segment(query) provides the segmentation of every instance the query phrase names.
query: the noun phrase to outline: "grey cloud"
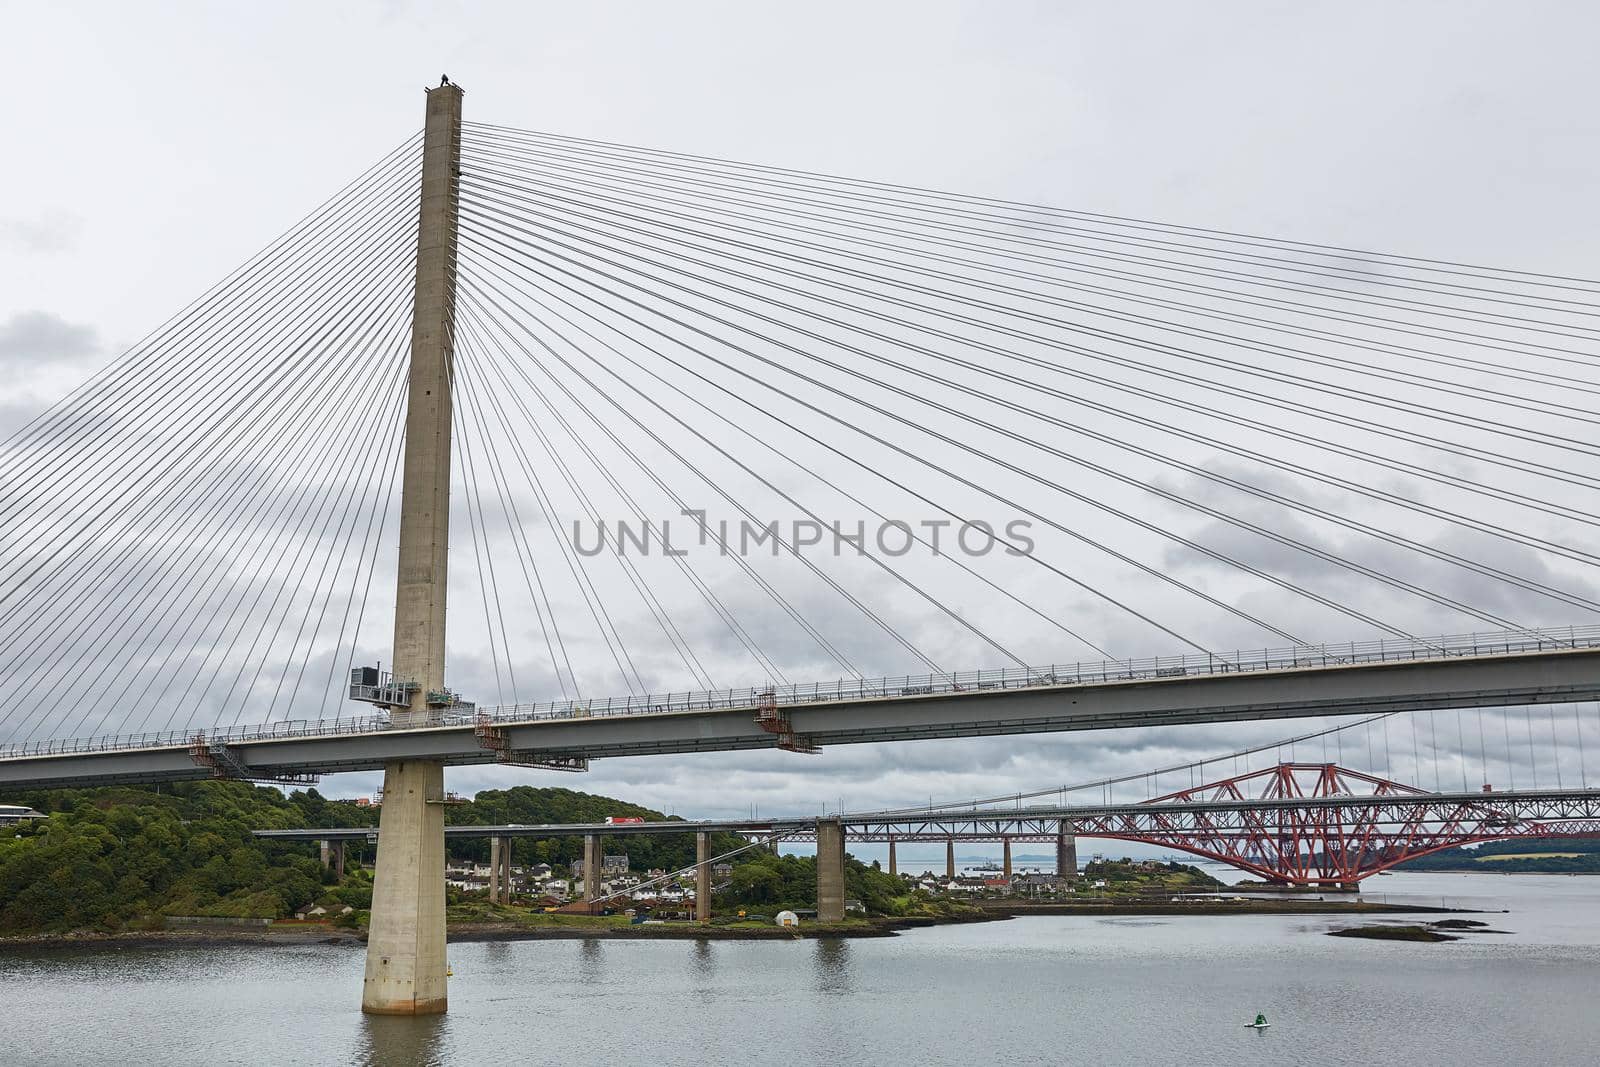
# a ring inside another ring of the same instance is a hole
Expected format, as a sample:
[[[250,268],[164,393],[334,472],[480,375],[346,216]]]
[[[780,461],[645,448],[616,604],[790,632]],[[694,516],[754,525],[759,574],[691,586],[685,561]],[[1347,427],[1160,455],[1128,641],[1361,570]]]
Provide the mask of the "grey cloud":
[[[45,254],[66,251],[76,246],[82,226],[82,220],[74,215],[56,212],[32,219],[0,218],[0,246],[7,246],[26,253]]]
[[[0,325],[0,370],[9,370],[14,373],[32,371],[54,364],[79,362],[97,353],[101,347],[94,327],[68,321],[50,312],[39,310],[15,312]]]

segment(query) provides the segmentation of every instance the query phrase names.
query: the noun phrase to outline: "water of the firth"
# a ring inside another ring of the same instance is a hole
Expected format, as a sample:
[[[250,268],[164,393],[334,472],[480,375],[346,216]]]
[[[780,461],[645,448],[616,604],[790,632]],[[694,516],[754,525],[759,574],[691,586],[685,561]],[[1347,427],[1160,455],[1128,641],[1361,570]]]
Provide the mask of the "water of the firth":
[[[352,946],[0,950],[0,1063],[21,1065],[166,1064],[653,1064],[1108,1064],[1593,1064],[1600,1061],[1600,878],[1417,874],[1371,880],[1380,896],[1511,910],[1485,919],[1510,932],[1438,945],[1327,938],[1338,920],[1288,917],[1043,918],[915,931],[890,939],[782,943],[559,941],[453,944],[450,1015],[430,1020],[369,1019],[358,1014],[362,951]],[[1243,1027],[1259,1011],[1274,1024],[1262,1033]]]

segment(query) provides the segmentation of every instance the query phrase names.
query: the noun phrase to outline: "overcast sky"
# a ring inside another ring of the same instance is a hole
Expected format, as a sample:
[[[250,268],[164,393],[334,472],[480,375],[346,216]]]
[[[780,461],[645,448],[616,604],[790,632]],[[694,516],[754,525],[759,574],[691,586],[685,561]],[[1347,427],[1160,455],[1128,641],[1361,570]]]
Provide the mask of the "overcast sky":
[[[0,169],[0,416],[8,427],[62,395],[420,127],[424,89],[445,74],[466,87],[469,120],[1130,216],[1593,278],[1597,233],[1596,9],[1580,3],[1100,4],[1055,3],[571,4],[40,4],[7,1],[0,50],[9,79],[0,132],[9,165]],[[610,761],[560,782],[695,816],[885,805],[1030,788],[1233,747],[1288,731],[1272,727],[1177,731],[1161,736],[1064,736],[859,747],[808,758],[772,753]],[[451,771],[451,785],[465,791],[553,776],[468,768]],[[371,791],[376,775],[329,779],[331,794]],[[453,644],[453,665],[474,658]]]

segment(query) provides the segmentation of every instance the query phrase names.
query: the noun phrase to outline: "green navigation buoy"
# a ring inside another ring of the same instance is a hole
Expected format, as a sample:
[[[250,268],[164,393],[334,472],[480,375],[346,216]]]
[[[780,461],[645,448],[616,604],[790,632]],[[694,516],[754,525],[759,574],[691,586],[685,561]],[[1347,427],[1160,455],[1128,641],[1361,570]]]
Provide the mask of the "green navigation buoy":
[[[1258,1013],[1253,1023],[1247,1023],[1245,1027],[1262,1030],[1271,1026],[1264,1014]]]

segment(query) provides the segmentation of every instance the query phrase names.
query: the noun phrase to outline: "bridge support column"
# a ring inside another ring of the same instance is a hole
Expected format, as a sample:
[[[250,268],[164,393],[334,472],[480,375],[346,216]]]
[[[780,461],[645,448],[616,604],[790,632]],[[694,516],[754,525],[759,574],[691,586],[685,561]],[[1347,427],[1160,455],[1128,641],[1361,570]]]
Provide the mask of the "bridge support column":
[[[447,1009],[444,858],[443,765],[427,761],[392,762],[386,766],[376,876],[374,885],[363,996],[363,1011],[374,1014],[413,1015],[442,1013]]]
[[[600,895],[600,880],[603,858],[600,838],[596,835],[590,834],[584,837],[583,862],[584,900],[593,903]]]
[[[840,819],[823,819],[818,821],[816,829],[817,847],[817,917],[820,922],[842,922],[845,915],[844,902],[845,884],[844,879],[845,851],[844,828]]]
[[[336,878],[342,881],[344,874],[344,841],[332,841],[324,839],[319,842],[319,853],[321,865],[325,869],[331,869],[335,872]]]
[[[512,901],[512,837],[506,837],[501,840],[500,851],[500,859],[501,867],[499,880],[501,895],[499,903],[509,905]]]
[[[712,902],[710,835],[707,831],[696,832],[696,862],[695,885],[696,891],[695,914],[696,920],[702,923],[709,923],[712,916]]]
[[[1009,837],[1002,838],[1003,848],[1003,876],[1008,882],[1011,880],[1013,871],[1012,860],[1012,843]]]
[[[898,872],[896,852],[896,843],[894,838],[890,837],[888,844],[888,868],[891,876],[897,876]]]
[[[426,93],[398,547],[392,667],[395,682],[413,686],[409,706],[391,708],[390,722],[400,729],[435,722],[443,696],[451,459],[452,397],[462,98],[460,87],[444,84]],[[363,1011],[377,1014],[432,1014],[447,1011],[442,762],[398,760],[387,763],[363,994]]]
[[[496,905],[501,903],[501,884],[500,880],[502,839],[498,836],[490,836],[488,887],[489,904]]]
[[[1058,877],[1064,880],[1076,880],[1078,875],[1076,845],[1070,822],[1062,819],[1058,833],[1056,853]]]
[[[947,840],[947,863],[946,868],[948,881],[953,881],[956,876],[956,867],[954,845],[954,839],[952,838]]]

